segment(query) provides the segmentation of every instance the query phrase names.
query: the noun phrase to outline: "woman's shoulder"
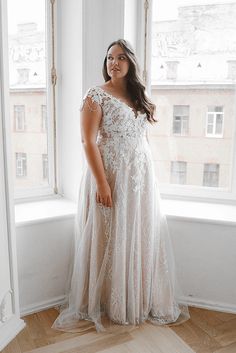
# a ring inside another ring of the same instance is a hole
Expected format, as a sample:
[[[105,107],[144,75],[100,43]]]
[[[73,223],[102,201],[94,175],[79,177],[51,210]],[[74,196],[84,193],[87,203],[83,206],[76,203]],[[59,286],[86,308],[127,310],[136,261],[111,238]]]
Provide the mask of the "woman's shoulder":
[[[93,98],[91,99],[95,99],[99,102],[102,97],[104,92],[103,88],[103,84],[99,85],[95,85],[88,88],[84,96],[84,98],[89,97]]]
[[[101,91],[99,86],[92,86],[88,88],[83,97],[82,102],[80,109],[81,110],[85,105],[86,102],[87,104],[87,105],[91,107],[93,104],[96,108],[96,104],[101,105],[102,105],[102,94],[101,96],[102,91]]]

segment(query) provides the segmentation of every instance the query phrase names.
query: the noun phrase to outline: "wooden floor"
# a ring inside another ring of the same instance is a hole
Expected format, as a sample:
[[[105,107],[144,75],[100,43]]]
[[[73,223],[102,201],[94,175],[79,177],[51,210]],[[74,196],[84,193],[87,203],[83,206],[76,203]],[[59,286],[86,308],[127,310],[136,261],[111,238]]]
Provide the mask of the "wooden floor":
[[[51,325],[58,315],[57,309],[49,309],[35,314],[29,315],[23,318],[26,323],[26,327],[18,335],[1,353],[21,353],[31,351],[38,353],[50,352],[55,353],[59,352],[78,353],[108,352],[117,353],[133,352],[140,353],[189,353],[193,352],[200,353],[236,353],[236,314],[230,314],[190,307],[189,308],[191,319],[180,325],[169,328],[158,327],[148,324],[143,325],[142,330],[135,330],[131,333],[116,335],[110,334],[109,339],[104,338],[103,334],[95,335],[95,329],[91,328],[83,333],[76,334],[62,332],[51,329]],[[151,344],[156,340],[155,348]],[[162,344],[161,348],[157,348],[159,343]],[[172,352],[173,343],[176,346]],[[93,338],[96,337],[96,343]]]

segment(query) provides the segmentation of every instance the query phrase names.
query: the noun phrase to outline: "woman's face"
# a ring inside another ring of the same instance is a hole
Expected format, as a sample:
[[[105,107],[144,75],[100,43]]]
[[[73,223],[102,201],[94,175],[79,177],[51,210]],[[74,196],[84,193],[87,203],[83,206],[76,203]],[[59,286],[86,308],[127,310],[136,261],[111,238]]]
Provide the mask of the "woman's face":
[[[108,75],[112,78],[116,78],[116,79],[125,77],[128,72],[129,68],[129,61],[127,56],[123,49],[118,45],[116,44],[110,48],[107,54],[107,71]]]

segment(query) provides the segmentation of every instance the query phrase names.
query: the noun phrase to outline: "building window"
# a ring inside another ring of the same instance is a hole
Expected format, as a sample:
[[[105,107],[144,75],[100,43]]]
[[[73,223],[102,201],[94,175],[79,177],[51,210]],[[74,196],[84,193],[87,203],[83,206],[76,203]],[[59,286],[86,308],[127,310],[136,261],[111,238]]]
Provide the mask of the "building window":
[[[46,105],[41,105],[41,127],[42,131],[46,131],[47,129],[47,109]]]
[[[167,68],[166,75],[167,80],[173,80],[177,78],[177,73],[178,63],[180,62],[176,61],[166,61]]]
[[[208,106],[207,118],[206,131],[206,137],[223,137],[223,107],[221,106]]]
[[[186,184],[186,178],[187,166],[187,162],[183,161],[171,161],[171,169],[170,182],[173,184]]]
[[[47,179],[48,177],[48,155],[46,154],[42,154],[42,163],[43,175],[43,179]]]
[[[25,106],[23,105],[14,105],[14,117],[15,127],[15,131],[24,131],[25,129]]]
[[[27,174],[27,160],[26,153],[16,153],[16,177],[25,177]]]
[[[219,164],[209,163],[205,163],[204,166],[203,182],[203,186],[214,187],[218,187],[219,185]]]
[[[26,84],[29,80],[29,69],[27,68],[20,68],[22,69],[17,69],[18,75],[18,84]]]
[[[173,134],[176,135],[187,135],[189,131],[189,106],[185,105],[174,105],[173,114]]]

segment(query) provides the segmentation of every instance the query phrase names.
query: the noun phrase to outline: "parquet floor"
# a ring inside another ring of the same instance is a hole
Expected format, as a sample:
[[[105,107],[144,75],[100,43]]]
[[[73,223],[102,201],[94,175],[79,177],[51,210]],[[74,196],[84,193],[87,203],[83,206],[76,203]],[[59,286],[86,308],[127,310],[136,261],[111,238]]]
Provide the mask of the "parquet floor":
[[[67,333],[58,331],[51,329],[51,325],[58,315],[58,311],[53,308],[30,315],[23,318],[26,323],[26,327],[18,335],[1,353],[21,353],[34,350],[38,353],[57,352],[61,351],[71,353],[91,353],[95,352],[118,353],[132,352],[141,353],[189,353],[193,352],[200,353],[236,353],[236,314],[230,314],[191,307],[189,308],[191,319],[181,325],[173,326],[169,329],[163,328],[155,331],[156,327],[150,324],[145,324],[142,329],[134,332],[120,335],[110,334],[109,339],[101,335],[97,335],[94,343],[95,331],[93,327],[83,333]],[[159,349],[157,344],[151,345],[155,340],[163,345]],[[68,347],[66,351],[62,349],[63,345]],[[174,350],[172,344],[176,345]],[[84,325],[91,325],[89,322]]]

